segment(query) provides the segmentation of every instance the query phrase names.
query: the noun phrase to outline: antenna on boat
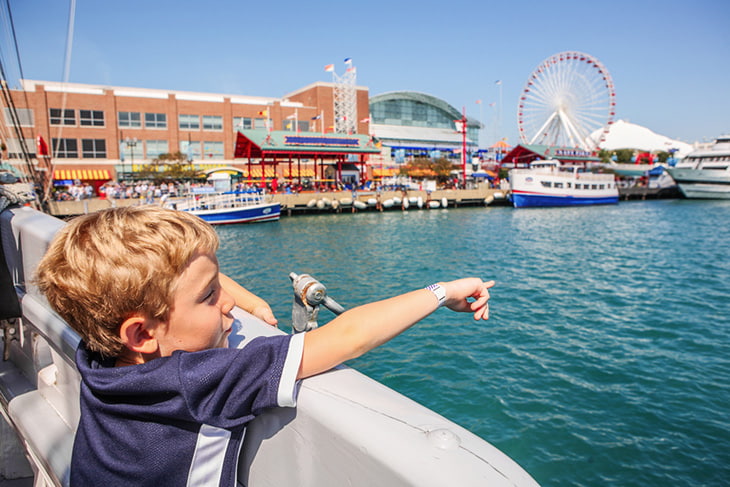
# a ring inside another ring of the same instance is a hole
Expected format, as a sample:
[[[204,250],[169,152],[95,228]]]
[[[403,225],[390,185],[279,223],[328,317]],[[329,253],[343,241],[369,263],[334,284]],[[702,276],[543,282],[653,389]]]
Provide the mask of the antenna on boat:
[[[318,327],[317,319],[320,305],[323,305],[335,314],[338,315],[344,312],[344,308],[326,294],[326,287],[320,282],[308,274],[304,274],[298,275],[292,272],[289,276],[292,281],[292,285],[294,289],[294,300],[292,310],[292,327],[295,333],[308,331]]]

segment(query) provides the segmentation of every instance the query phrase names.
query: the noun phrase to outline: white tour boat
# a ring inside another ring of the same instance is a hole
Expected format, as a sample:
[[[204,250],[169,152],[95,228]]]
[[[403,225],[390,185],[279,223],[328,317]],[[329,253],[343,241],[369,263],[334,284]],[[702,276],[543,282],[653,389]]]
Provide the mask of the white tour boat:
[[[688,155],[674,167],[667,168],[667,170],[679,187],[680,191],[686,198],[709,199],[730,199],[730,134],[717,138],[711,147],[694,151]]]
[[[196,215],[211,224],[249,223],[279,220],[281,210],[280,203],[271,201],[263,194],[246,192],[224,192],[220,193],[192,193],[186,197],[165,201],[163,206],[183,211],[187,211]]]
[[[515,208],[532,207],[567,206],[607,204],[613,204],[618,203],[619,193],[613,174],[599,174],[588,172],[581,172],[578,166],[564,167],[558,160],[534,160],[527,169],[516,168],[509,171],[509,177],[512,201]]]

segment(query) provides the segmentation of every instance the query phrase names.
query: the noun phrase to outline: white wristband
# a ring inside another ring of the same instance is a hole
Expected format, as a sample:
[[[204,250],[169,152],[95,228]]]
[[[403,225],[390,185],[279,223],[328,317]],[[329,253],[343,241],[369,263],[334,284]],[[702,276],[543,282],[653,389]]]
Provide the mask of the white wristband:
[[[437,297],[438,301],[438,306],[440,307],[444,305],[446,301],[446,291],[444,287],[437,283],[434,283],[424,288],[434,293],[433,294]]]

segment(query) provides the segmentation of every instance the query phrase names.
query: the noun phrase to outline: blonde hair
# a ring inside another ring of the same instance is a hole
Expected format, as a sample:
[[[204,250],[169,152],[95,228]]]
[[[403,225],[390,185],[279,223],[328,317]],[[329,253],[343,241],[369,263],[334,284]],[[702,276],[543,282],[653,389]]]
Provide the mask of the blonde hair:
[[[215,254],[219,244],[218,236],[209,224],[197,217],[186,212],[150,206],[139,206],[104,210],[76,218],[63,228],[54,239],[37,269],[36,282],[52,306],[83,338],[88,348],[110,357],[118,356],[124,347],[118,330],[124,320],[135,313],[141,313],[150,318],[163,320],[167,319],[177,281],[195,254],[201,252]]]

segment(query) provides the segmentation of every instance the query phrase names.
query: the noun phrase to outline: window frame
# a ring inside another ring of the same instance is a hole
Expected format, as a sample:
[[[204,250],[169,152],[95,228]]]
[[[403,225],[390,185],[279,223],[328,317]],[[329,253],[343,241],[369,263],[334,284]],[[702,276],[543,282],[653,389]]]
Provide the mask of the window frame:
[[[79,125],[87,127],[105,127],[105,118],[103,110],[79,109]],[[88,117],[84,117],[84,112],[88,112]]]
[[[107,156],[106,143],[106,139],[100,138],[102,139],[81,139],[81,144],[82,148],[81,150],[82,158],[89,159],[105,159]],[[87,145],[91,144],[91,147],[87,149]]]

